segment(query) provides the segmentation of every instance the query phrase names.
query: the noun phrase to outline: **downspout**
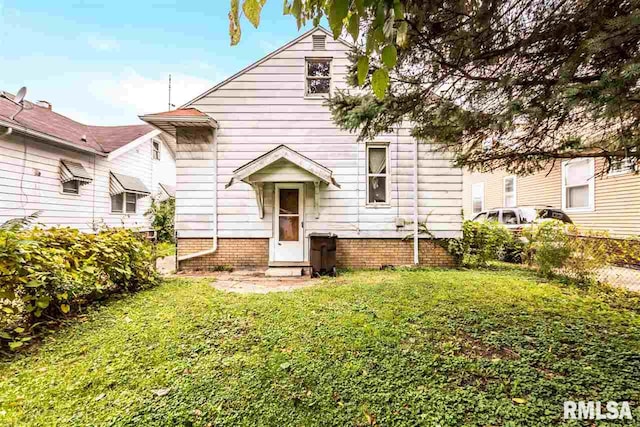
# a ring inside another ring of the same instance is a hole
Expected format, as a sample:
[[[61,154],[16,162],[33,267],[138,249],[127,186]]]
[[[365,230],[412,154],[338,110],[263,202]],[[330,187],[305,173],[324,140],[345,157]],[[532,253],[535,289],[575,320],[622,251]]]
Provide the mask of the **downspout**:
[[[214,151],[215,173],[215,191],[214,189],[215,200],[213,212],[214,222],[214,234],[212,247],[209,249],[195,253],[184,255],[180,257],[177,257],[177,262],[208,255],[216,252],[218,247],[218,223],[217,212],[218,190],[217,186],[218,184],[218,169],[217,146],[217,138],[216,131],[214,131]]]
[[[419,218],[419,210],[418,201],[419,201],[418,192],[418,140],[414,137],[413,158],[414,156],[413,175],[414,197],[414,210],[413,217],[414,235],[413,244],[414,242],[413,252],[414,264],[419,266],[419,226],[418,222]]]

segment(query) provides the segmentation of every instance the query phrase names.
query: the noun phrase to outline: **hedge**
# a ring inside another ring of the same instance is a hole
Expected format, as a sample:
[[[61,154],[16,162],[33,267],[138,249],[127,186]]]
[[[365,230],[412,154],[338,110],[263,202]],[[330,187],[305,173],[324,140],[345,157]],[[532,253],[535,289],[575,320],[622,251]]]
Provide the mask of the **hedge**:
[[[154,257],[151,244],[131,230],[121,229],[107,229],[95,234],[82,233],[72,228],[24,229],[19,224],[0,226],[0,348],[18,349],[32,339],[39,329],[50,322],[81,311],[84,306],[113,293],[136,291],[150,287],[157,283],[158,277],[154,267]]]

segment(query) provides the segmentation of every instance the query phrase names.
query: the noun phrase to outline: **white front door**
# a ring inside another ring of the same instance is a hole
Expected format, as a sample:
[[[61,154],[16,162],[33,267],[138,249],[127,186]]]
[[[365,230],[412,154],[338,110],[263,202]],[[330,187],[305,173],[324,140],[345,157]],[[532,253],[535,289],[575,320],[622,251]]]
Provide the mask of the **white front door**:
[[[273,261],[280,262],[300,262],[304,260],[304,237],[303,226],[304,216],[303,212],[304,204],[303,184],[293,183],[280,183],[275,185],[275,209],[274,218],[275,222],[274,226],[275,232]]]

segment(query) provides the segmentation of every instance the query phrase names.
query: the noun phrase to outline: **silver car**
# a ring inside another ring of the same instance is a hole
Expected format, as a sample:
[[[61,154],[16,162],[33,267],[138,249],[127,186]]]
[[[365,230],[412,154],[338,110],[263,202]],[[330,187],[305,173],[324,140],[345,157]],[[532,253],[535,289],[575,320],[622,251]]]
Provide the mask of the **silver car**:
[[[573,223],[567,214],[560,209],[551,207],[506,207],[504,208],[496,208],[478,213],[472,220],[475,221],[496,221],[501,223],[510,229],[520,229],[527,226],[547,220],[554,219],[567,223]]]

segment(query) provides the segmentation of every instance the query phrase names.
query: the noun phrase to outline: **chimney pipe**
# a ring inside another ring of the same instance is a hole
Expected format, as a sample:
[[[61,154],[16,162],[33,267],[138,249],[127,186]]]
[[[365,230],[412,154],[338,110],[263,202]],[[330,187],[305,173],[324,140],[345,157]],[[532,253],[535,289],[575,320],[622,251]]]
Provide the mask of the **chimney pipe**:
[[[50,102],[43,100],[39,100],[38,102],[37,100],[37,105],[41,107],[46,108],[49,110],[52,110],[52,105]]]

